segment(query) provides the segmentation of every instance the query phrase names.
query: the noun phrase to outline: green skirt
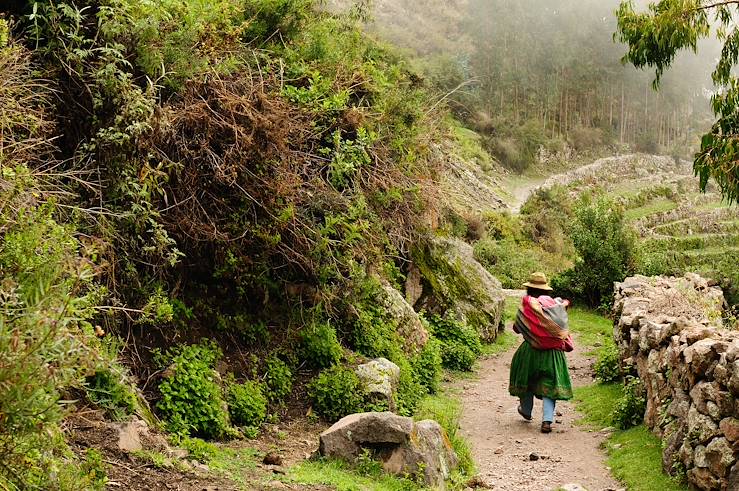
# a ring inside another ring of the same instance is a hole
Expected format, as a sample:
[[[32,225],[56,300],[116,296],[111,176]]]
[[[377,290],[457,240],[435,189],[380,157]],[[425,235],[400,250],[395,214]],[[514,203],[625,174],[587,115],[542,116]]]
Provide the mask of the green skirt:
[[[515,353],[511,364],[510,373],[509,394],[519,397],[527,393],[532,393],[538,398],[545,397],[556,400],[568,400],[573,397],[571,384],[566,357],[564,352],[556,350],[537,350],[531,347],[525,340]]]

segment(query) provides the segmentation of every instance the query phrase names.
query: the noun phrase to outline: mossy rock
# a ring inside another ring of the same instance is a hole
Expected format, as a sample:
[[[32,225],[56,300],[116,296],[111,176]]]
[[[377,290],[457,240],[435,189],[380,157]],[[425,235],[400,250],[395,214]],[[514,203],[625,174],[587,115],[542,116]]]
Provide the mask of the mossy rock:
[[[381,281],[382,288],[378,297],[378,304],[384,311],[397,325],[397,331],[403,344],[403,350],[406,354],[413,355],[419,354],[428,341],[429,335],[418,314],[414,309],[406,300],[401,293],[386,281]]]
[[[505,298],[500,281],[489,273],[474,257],[473,249],[469,244],[457,239],[433,237],[428,239],[415,248],[413,258],[425,281],[427,288],[424,295],[454,314],[457,319],[466,323],[477,330],[482,340],[489,342],[496,339],[501,322]]]

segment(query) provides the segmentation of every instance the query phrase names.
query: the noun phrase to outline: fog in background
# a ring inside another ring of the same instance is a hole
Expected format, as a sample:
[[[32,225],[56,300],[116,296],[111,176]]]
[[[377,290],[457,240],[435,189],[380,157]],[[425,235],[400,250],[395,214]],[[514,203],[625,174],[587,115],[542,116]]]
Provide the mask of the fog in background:
[[[575,145],[588,146],[611,142],[635,146],[644,151],[688,154],[698,135],[712,122],[709,99],[713,86],[710,75],[721,50],[717,41],[703,41],[698,55],[683,53],[664,76],[659,93],[652,91],[653,72],[639,70],[621,63],[626,47],[613,41],[616,24],[615,11],[620,2],[614,0],[374,0],[371,7],[373,20],[366,26],[379,36],[410,52],[421,70],[434,87],[444,93],[454,91],[450,104],[459,117],[474,129],[491,137],[491,149],[507,138],[522,137],[574,140]],[[333,0],[331,6],[345,8],[353,1]]]

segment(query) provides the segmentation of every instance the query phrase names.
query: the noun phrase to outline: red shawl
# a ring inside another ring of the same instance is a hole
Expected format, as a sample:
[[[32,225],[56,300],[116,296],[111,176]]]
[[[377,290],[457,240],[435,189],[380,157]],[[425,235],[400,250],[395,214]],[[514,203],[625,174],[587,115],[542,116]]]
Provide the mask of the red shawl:
[[[541,350],[551,350],[570,351],[574,350],[574,343],[568,329],[568,318],[564,303],[547,296],[541,296],[537,298],[529,296],[524,296],[514,326],[514,330],[522,335],[533,348]]]

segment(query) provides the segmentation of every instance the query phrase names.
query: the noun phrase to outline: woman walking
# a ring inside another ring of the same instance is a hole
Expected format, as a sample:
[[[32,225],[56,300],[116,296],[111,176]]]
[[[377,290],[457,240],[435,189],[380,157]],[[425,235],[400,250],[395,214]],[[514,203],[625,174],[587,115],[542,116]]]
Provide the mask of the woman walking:
[[[534,397],[543,400],[542,433],[550,433],[557,400],[568,400],[572,398],[572,390],[565,352],[573,351],[574,347],[568,328],[568,318],[566,309],[569,305],[569,301],[551,297],[552,288],[548,284],[546,276],[541,272],[531,274],[529,281],[523,285],[528,289],[517,314],[513,330],[525,339],[516,352],[511,363],[509,393],[520,398],[519,414],[528,421],[532,420],[533,401]]]

